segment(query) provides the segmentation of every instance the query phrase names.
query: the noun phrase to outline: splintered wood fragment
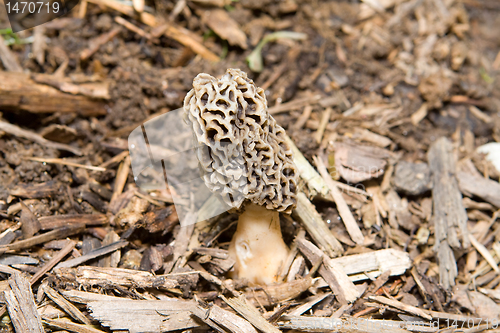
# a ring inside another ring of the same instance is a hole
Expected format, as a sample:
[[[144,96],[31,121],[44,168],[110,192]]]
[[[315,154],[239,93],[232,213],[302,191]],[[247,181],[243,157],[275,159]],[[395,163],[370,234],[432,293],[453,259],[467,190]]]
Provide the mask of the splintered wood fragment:
[[[221,308],[215,304],[212,304],[209,309],[205,309],[199,306],[192,309],[193,314],[202,320],[210,326],[215,329],[220,328],[219,326],[224,327],[231,332],[236,333],[256,333],[258,332],[249,322],[237,315],[232,312],[225,310]]]
[[[101,267],[118,267],[121,257],[121,252],[117,250],[107,255],[102,257],[99,261],[98,265]],[[105,246],[110,245],[120,240],[120,236],[114,231],[113,230],[109,232],[108,232],[104,238],[101,245]]]
[[[18,185],[10,190],[9,194],[15,196],[32,199],[37,198],[35,199],[50,197],[60,193],[61,189],[61,183],[52,180],[43,183],[35,184],[22,184]]]
[[[32,157],[28,157],[27,160],[35,161],[45,163],[49,163],[63,165],[71,166],[75,167],[82,168],[93,171],[106,171],[106,169],[101,167],[92,166],[84,165],[77,163],[76,163],[62,159],[56,158],[44,158]]]
[[[39,313],[38,313],[31,287],[28,280],[20,274],[16,273],[10,276],[9,280],[10,290],[3,291],[5,298],[9,315],[16,332],[26,332],[28,327],[30,332],[36,333],[37,332],[43,333],[45,331],[43,327]]]
[[[80,60],[84,61],[91,57],[100,47],[106,43],[114,38],[121,30],[121,28],[117,27],[112,30],[108,32],[96,37],[89,41],[89,47],[83,50],[80,55]]]
[[[317,165],[319,171],[325,182],[329,188],[343,222],[351,238],[356,244],[361,245],[364,243],[364,237],[354,217],[340,191],[336,185],[333,181],[321,159],[316,156],[315,155],[314,159]]]
[[[496,262],[492,255],[490,253],[485,246],[478,241],[472,234],[469,234],[469,238],[471,243],[476,249],[483,257],[493,269],[496,273],[500,273],[500,271]]]
[[[467,215],[462,203],[462,196],[459,190],[456,177],[456,166],[451,142],[446,138],[442,137],[432,144],[428,152],[428,159],[433,181],[432,198],[433,196],[433,213],[435,228],[435,243],[434,248],[439,266],[440,283],[447,289],[454,285],[458,273],[455,258],[452,249],[467,249],[470,245],[467,227]]]
[[[49,271],[67,255],[75,248],[76,242],[72,240],[67,240],[65,246],[58,252],[42,267],[31,277],[30,282],[32,284],[36,283],[38,280],[40,278]]]
[[[182,283],[190,283],[198,281],[198,272],[177,273],[160,275],[155,275],[149,272],[129,269],[96,267],[90,266],[80,266],[76,268],[58,268],[54,269],[54,273],[60,280],[76,282],[82,285],[87,286],[98,285],[102,287],[111,287],[115,285],[140,288],[158,288],[163,290],[175,288]]]
[[[298,252],[297,243],[297,239],[299,238],[303,238],[305,237],[305,233],[304,229],[300,229],[293,242],[291,246],[290,247],[290,251],[285,262],[280,269],[278,281],[284,281],[285,277],[289,274],[290,268],[294,261],[296,257]]]
[[[20,241],[11,244],[0,246],[0,253],[4,253],[8,251],[16,251],[24,249],[29,248],[36,245],[45,243],[55,239],[59,239],[68,237],[82,232],[85,230],[85,226],[80,224],[72,225],[56,229],[43,234],[39,235]]]
[[[106,169],[113,164],[122,161],[125,157],[129,155],[129,151],[127,150],[126,150],[114,156],[110,159],[108,161],[104,162],[97,167],[101,168],[105,168]]]
[[[281,329],[293,330],[309,332],[334,332],[357,333],[378,333],[382,332],[387,333],[407,333],[412,331],[404,329],[404,328],[412,324],[406,325],[407,322],[382,319],[361,319],[355,318],[350,320],[327,317],[305,316],[296,316],[286,315],[282,317],[278,323]],[[418,326],[419,330],[423,326]]]
[[[96,328],[86,325],[78,324],[65,320],[56,320],[47,318],[43,318],[43,322],[50,326],[54,327],[71,332],[80,333],[104,333],[104,331],[96,329]]]
[[[72,259],[66,261],[58,264],[55,268],[67,268],[76,266],[81,264],[89,260],[94,259],[113,252],[126,246],[130,243],[123,240],[122,241],[118,241],[91,251],[88,253],[79,257]]]
[[[89,325],[91,324],[91,321],[77,308],[67,300],[60,294],[55,290],[47,285],[43,285],[43,290],[48,297],[62,309],[67,313],[74,319],[84,324]]]
[[[496,181],[483,177],[479,177],[467,172],[461,171],[457,173],[458,184],[461,191],[466,195],[471,196],[475,196],[479,197],[497,207],[500,208],[500,183]]]
[[[0,264],[0,271],[1,273],[10,274],[20,273],[22,272],[18,270],[10,267],[10,266],[2,264]]]
[[[107,113],[104,101],[89,98],[85,96],[67,94],[53,87],[48,86],[44,84],[38,84],[31,79],[30,74],[23,73],[3,72],[0,71],[0,108],[14,111],[21,110],[37,113],[71,113],[76,112],[84,116],[93,116],[104,115]],[[76,155],[81,155],[81,153],[76,153]],[[57,149],[62,148],[53,147]]]
[[[112,331],[145,332],[163,332],[193,328],[208,328],[202,322],[192,317],[191,309],[195,308],[197,305],[195,301],[188,301],[175,299],[169,300],[134,300],[115,297],[111,299],[99,301],[91,301],[86,305],[91,311],[90,315],[101,323],[102,326],[109,327]]]
[[[188,262],[188,264],[200,274],[200,276],[209,282],[219,285],[221,288],[229,290],[233,295],[240,295],[240,293],[238,292],[228,284],[225,284],[222,280],[206,271],[201,264],[195,261]]]
[[[58,228],[64,226],[76,224],[89,225],[102,225],[108,223],[108,217],[103,214],[63,214],[61,215],[56,215],[40,217],[39,219],[41,226],[42,230],[46,230]]]
[[[353,283],[340,265],[328,257],[318,248],[312,243],[304,239],[298,239],[298,248],[309,261],[313,265],[319,262],[323,264],[319,267],[318,272],[323,278],[337,297],[341,304],[353,303],[360,295],[360,294],[357,288]]]
[[[7,71],[16,72],[23,72],[23,69],[19,63],[15,55],[5,43],[4,39],[3,38],[1,34],[0,37],[0,60],[4,66]]]
[[[20,215],[21,229],[23,234],[23,238],[27,238],[31,237],[37,233],[41,229],[41,225],[39,221],[35,215],[31,211],[22,200],[20,202],[22,207],[21,216]]]
[[[117,172],[114,187],[113,194],[110,203],[109,207],[113,207],[113,200],[114,202],[121,193],[122,193],[126,183],[129,174],[131,162],[130,155],[127,155],[120,165]]]
[[[432,315],[428,314],[426,311],[416,307],[409,305],[404,304],[404,303],[381,296],[368,296],[369,300],[374,300],[382,304],[388,305],[398,309],[412,314],[421,317],[425,319],[430,320],[432,319]]]
[[[222,295],[220,297],[234,310],[251,323],[255,327],[261,331],[265,333],[279,333],[280,331],[263,317],[257,309],[249,304],[244,296],[229,298],[227,298]]]
[[[343,253],[343,249],[341,245],[329,229],[319,213],[317,212],[315,207],[309,200],[303,192],[299,192],[297,196],[297,205],[295,209],[295,212],[302,221],[306,230],[311,236],[315,242],[319,245],[322,250],[324,250],[329,257],[336,257]]]
[[[311,287],[313,283],[313,279],[308,276],[306,277],[274,285],[262,286],[253,290],[245,292],[246,298],[256,306],[271,306],[297,297]]]
[[[217,248],[197,247],[199,248],[194,248],[193,251],[199,254],[204,255],[209,255],[212,257],[222,259],[227,259],[229,258],[229,254],[228,250],[226,250]]]
[[[318,194],[322,195],[323,197],[327,196],[329,190],[323,179],[314,168],[307,160],[289,137],[285,135],[286,142],[292,150],[293,154],[293,159],[296,166],[299,172],[300,176],[306,183],[308,187],[310,193],[312,197]]]

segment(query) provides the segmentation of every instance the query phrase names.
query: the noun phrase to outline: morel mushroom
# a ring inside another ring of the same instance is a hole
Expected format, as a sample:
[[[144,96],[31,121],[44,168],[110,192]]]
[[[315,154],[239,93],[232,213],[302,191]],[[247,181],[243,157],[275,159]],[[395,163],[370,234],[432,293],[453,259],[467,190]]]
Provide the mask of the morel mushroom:
[[[219,195],[226,204],[235,209],[241,208],[243,211],[239,217],[237,228],[229,248],[230,254],[236,262],[231,273],[231,277],[244,278],[254,284],[269,284],[277,281],[279,271],[285,262],[289,251],[282,237],[280,225],[279,212],[290,213],[296,204],[296,197],[298,174],[292,159],[292,151],[286,143],[284,130],[267,111],[267,103],[263,89],[257,88],[247,74],[237,69],[228,69],[225,75],[219,80],[207,74],[200,74],[193,80],[193,88],[187,95],[184,101],[184,111],[192,127],[199,147],[197,153],[200,169],[206,185],[212,192]]]

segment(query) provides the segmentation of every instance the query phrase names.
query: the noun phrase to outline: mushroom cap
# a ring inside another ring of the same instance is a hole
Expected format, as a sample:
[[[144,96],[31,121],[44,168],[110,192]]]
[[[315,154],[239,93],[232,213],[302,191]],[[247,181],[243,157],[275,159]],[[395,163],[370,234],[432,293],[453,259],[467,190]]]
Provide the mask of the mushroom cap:
[[[220,195],[225,203],[231,207],[238,208],[247,200],[270,209],[288,213],[295,207],[298,178],[298,173],[292,159],[292,151],[285,141],[285,131],[267,111],[267,103],[263,89],[256,87],[252,80],[248,78],[246,73],[238,69],[228,69],[225,75],[218,79],[203,73],[196,76],[193,82],[193,89],[185,96],[184,109],[187,120],[191,123],[195,139],[198,143],[197,154],[201,173],[206,185],[212,192]]]

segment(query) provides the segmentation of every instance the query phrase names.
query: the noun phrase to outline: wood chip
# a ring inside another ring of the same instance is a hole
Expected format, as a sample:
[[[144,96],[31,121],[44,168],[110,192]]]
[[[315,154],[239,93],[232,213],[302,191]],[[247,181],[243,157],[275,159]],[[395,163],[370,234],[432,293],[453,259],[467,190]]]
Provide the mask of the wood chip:
[[[118,241],[108,245],[103,246],[97,249],[93,250],[86,254],[76,258],[68,260],[64,262],[59,263],[54,269],[63,268],[67,268],[76,266],[86,262],[92,259],[94,259],[113,252],[128,245],[128,241],[121,240],[123,241]]]
[[[443,137],[434,142],[430,148],[428,154],[429,166],[431,170],[433,185],[432,195],[433,199],[433,212],[436,238],[434,248],[439,264],[440,283],[447,289],[454,285],[457,274],[457,270],[456,261],[452,249],[467,249],[470,244],[467,227],[467,216],[464,208],[462,204],[462,197],[455,177],[456,169],[452,146],[449,140]]]
[[[76,242],[72,240],[66,240],[66,245],[58,252],[48,261],[31,277],[30,282],[32,284],[36,283],[38,280],[40,278],[49,271],[67,255],[75,248]]]
[[[244,296],[229,298],[227,298],[222,295],[220,297],[234,310],[251,323],[255,327],[261,331],[265,333],[278,333],[281,331],[271,324],[261,315],[259,311],[252,306],[248,304]]]
[[[9,279],[10,290],[5,291],[4,294],[9,315],[16,332],[26,332],[29,327],[29,332],[37,333],[41,333],[45,332],[41,320],[40,316],[38,313],[34,298],[29,281],[24,277],[21,274],[15,273]]]
[[[74,319],[84,324],[89,325],[92,323],[88,318],[84,316],[82,312],[67,300],[55,290],[47,285],[43,285],[43,290],[48,297],[62,309],[67,313]]]
[[[238,23],[231,18],[226,10],[220,9],[214,9],[212,10],[204,10],[202,13],[202,21],[212,29],[217,35],[223,39],[227,40],[230,45],[235,45],[240,47],[243,49],[248,49],[247,41],[247,37],[244,32],[240,28]]]

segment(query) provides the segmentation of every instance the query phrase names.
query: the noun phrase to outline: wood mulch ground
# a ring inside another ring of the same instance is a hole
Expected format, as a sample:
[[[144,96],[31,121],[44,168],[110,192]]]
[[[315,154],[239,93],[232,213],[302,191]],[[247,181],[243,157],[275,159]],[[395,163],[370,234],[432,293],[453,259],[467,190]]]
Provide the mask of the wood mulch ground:
[[[0,30],[0,331],[5,332],[168,332],[173,331],[248,332],[311,331],[370,332],[500,332],[500,84],[500,3],[495,0],[408,0],[324,1],[282,0],[156,0],[152,1],[82,0],[68,15],[16,35]],[[134,181],[127,141],[129,133],[146,121],[180,107],[198,72],[219,76],[229,68],[241,68],[266,92],[270,112],[287,131],[301,178],[297,207],[291,216],[282,216],[283,237],[292,250],[280,284],[256,287],[225,277],[233,263],[226,250],[235,230],[236,215],[227,213],[187,227],[180,227],[170,190],[141,190]],[[0,3],[0,29],[9,27],[4,7]]]

